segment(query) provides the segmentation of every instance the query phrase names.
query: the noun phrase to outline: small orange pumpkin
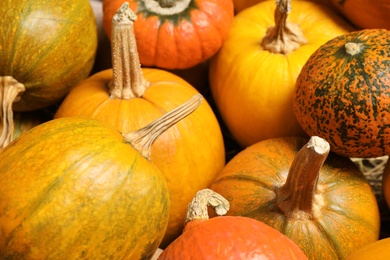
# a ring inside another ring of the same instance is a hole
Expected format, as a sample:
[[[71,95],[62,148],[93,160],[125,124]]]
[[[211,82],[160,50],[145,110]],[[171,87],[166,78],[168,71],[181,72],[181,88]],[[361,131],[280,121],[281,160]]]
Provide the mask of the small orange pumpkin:
[[[184,69],[189,68],[206,61],[219,50],[228,33],[234,16],[233,0],[184,0],[180,1],[170,0],[129,0],[130,8],[138,15],[134,27],[141,62],[142,66],[157,67],[165,69]],[[124,0],[103,0],[103,25],[108,36],[111,37],[112,18],[121,5],[126,1]]]
[[[114,17],[112,44],[113,52],[113,69],[104,70],[93,75],[73,88],[60,105],[56,113],[55,118],[79,115],[86,116],[105,121],[122,132],[134,131],[155,120],[163,114],[181,104],[191,96],[200,93],[181,78],[171,73],[161,69],[140,67],[136,43],[132,27],[135,15],[125,2]],[[188,204],[198,190],[208,187],[225,164],[225,151],[223,138],[219,123],[212,109],[205,99],[198,109],[191,115],[164,133],[153,145],[152,160],[162,171],[169,187],[172,205],[167,233],[162,243],[161,248],[167,245],[180,234],[184,225],[183,221]]]
[[[355,251],[352,255],[348,256],[345,260],[365,260],[369,259],[382,260],[386,260],[390,259],[390,250],[389,252],[390,244],[390,237],[387,237],[374,242],[367,245]]]
[[[199,191],[189,205],[188,208],[185,228],[182,234],[173,242],[159,255],[158,260],[216,259],[222,260],[235,259],[239,260],[260,259],[267,259],[271,260],[284,259],[308,259],[302,251],[296,244],[284,235],[275,229],[261,222],[251,218],[236,216],[220,216],[209,219],[207,206],[213,207],[218,215],[224,215],[229,209],[229,202],[220,195],[209,189],[204,189]]]
[[[361,247],[378,240],[380,228],[380,215],[375,195],[366,178],[349,158],[339,156],[333,153],[329,153],[330,148],[328,142],[322,138],[313,136],[309,140],[301,138],[291,137],[268,139],[257,143],[240,152],[227,164],[209,188],[225,197],[230,203],[230,209],[227,215],[250,217],[262,221],[280,231],[296,243],[310,259],[343,259]]]
[[[331,145],[331,150],[343,156],[361,158],[378,157],[390,154],[390,109],[390,77],[389,62],[390,50],[389,46],[390,38],[390,31],[382,29],[365,29],[367,30],[356,31],[336,37],[318,48],[308,60],[302,69],[298,77],[293,95],[293,106],[297,120],[308,135],[317,135],[327,140]]]

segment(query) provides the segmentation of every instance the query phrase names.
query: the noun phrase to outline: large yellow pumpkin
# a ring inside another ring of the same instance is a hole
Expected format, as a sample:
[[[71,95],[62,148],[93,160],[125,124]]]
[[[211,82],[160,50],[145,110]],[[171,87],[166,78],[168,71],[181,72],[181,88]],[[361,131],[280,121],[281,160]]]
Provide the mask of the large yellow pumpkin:
[[[115,127],[122,132],[134,131],[153,121],[166,112],[178,106],[198,91],[181,78],[169,72],[160,69],[140,67],[132,25],[131,17],[126,17],[121,23],[114,23],[113,30],[115,34],[112,38],[113,56],[113,68],[96,73],[86,80],[75,86],[58,108],[55,118],[79,115],[90,117],[104,121]],[[164,133],[153,145],[151,159],[161,170],[167,181],[172,204],[167,232],[162,243],[162,247],[166,246],[181,233],[188,204],[199,189],[208,187],[216,175],[225,166],[225,154],[223,138],[219,123],[212,109],[205,99],[198,109],[191,115]],[[124,13],[132,11],[124,4],[121,9]],[[128,57],[128,62],[122,62],[122,57]],[[126,27],[122,22],[130,22]]]
[[[333,11],[325,6],[308,1],[293,1],[290,14],[291,0],[282,0],[277,7],[274,1],[266,1],[246,9],[235,16],[229,35],[219,52],[210,60],[210,87],[218,109],[230,132],[240,145],[247,146],[267,138],[291,135],[303,135],[303,132],[296,119],[293,110],[292,97],[296,80],[302,67],[313,52],[321,45],[338,35],[347,33],[353,29],[348,22],[340,17]]]

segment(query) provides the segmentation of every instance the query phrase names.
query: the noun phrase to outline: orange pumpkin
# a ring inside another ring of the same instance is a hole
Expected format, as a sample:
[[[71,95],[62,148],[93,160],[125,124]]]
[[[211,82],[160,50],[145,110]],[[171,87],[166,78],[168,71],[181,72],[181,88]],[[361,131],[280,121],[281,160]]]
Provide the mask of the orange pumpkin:
[[[232,159],[219,174],[210,188],[224,197],[230,202],[230,209],[228,215],[250,217],[262,221],[280,231],[296,243],[310,259],[343,259],[361,247],[378,240],[380,228],[380,215],[375,195],[366,178],[349,158],[341,157],[329,152],[330,148],[328,142],[322,138],[313,136],[310,140],[293,137],[275,138],[259,142],[243,150]]]
[[[140,130],[122,134],[116,129],[101,121],[83,117],[70,117],[51,120],[36,127],[22,135],[0,151],[0,230],[0,255],[5,259],[147,259],[153,255],[162,239],[168,222],[170,202],[168,190],[164,178],[159,170],[149,159],[152,143],[167,129],[194,111],[201,103],[201,95],[196,95],[181,105]]]
[[[386,29],[390,30],[390,21],[389,17],[390,9],[390,2],[387,0],[374,0],[376,1],[368,0],[330,0],[335,7],[337,9],[354,24],[361,29]]]
[[[134,27],[141,63],[143,66],[156,67],[167,69],[184,69],[189,68],[206,61],[219,50],[228,33],[234,15],[233,4],[233,0],[185,0],[181,1],[169,0],[129,0],[130,7],[138,15]],[[126,0],[103,0],[103,25],[108,36],[111,37],[111,24],[112,18],[118,9]]]
[[[352,255],[348,256],[345,260],[365,260],[369,259],[382,260],[386,260],[390,259],[390,250],[389,252],[390,244],[390,237],[387,237],[374,242],[367,245],[355,251]]]
[[[0,23],[0,117],[3,131],[2,136],[8,136],[6,143],[12,142],[12,135],[4,130],[12,132],[14,127],[12,117],[13,111],[30,111],[47,107],[60,101],[70,89],[75,84],[89,75],[94,62],[97,44],[96,23],[91,6],[88,0],[73,0],[55,1],[33,0],[1,0],[0,5],[2,12]]]
[[[118,16],[114,16],[114,35],[112,40],[113,54],[113,69],[105,70],[93,75],[73,88],[58,108],[55,118],[79,115],[90,117],[104,121],[115,127],[122,132],[134,131],[157,119],[164,113],[179,105],[193,95],[199,92],[181,78],[164,70],[152,68],[140,68],[137,49],[132,28],[134,14],[125,3],[118,12]],[[153,145],[152,160],[161,170],[168,183],[172,204],[168,228],[161,247],[168,245],[172,240],[180,234],[184,225],[183,221],[188,204],[198,190],[208,187],[216,175],[225,165],[225,151],[223,138],[219,123],[212,109],[205,99],[199,108],[191,115],[164,133]],[[115,20],[122,15],[126,17],[118,23]]]
[[[308,259],[297,245],[284,235],[275,229],[261,222],[251,218],[236,216],[220,216],[209,219],[207,206],[213,207],[216,211],[218,215],[224,215],[229,209],[229,203],[225,198],[209,189],[204,189],[199,191],[189,205],[186,220],[186,225],[183,233],[162,252],[157,259],[161,260],[212,259],[226,260],[231,259],[243,260],[254,259]]]
[[[390,136],[389,123],[390,113],[389,109],[390,103],[390,77],[389,62],[390,50],[389,46],[390,38],[390,32],[383,29],[367,29],[349,33],[335,38],[323,45],[314,52],[302,69],[296,83],[296,88],[293,94],[293,103],[295,114],[300,124],[308,135],[317,135],[329,141],[332,151],[344,156],[361,158],[378,157],[390,154]]]
[[[306,136],[294,115],[292,100],[296,80],[302,67],[313,52],[320,46],[336,36],[349,32],[353,28],[330,9],[322,5],[309,1],[295,1],[287,0],[280,0],[276,6],[274,1],[265,1],[255,5],[236,15],[227,39],[219,51],[210,61],[210,88],[218,110],[223,121],[234,138],[241,146],[245,147],[265,139],[283,136]]]

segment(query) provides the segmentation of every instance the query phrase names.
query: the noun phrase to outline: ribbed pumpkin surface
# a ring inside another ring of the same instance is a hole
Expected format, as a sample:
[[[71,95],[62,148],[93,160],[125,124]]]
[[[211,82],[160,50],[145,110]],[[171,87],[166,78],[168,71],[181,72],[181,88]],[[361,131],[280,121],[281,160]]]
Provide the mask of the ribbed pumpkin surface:
[[[45,107],[59,101],[75,83],[87,77],[91,70],[94,62],[97,45],[97,29],[96,22],[89,0],[67,0],[57,1],[35,0],[0,0],[0,7],[2,17],[0,21],[0,76],[11,76],[21,83],[25,85],[26,89],[20,101],[13,105],[15,110],[31,110]]]
[[[323,45],[311,56],[303,68],[297,80],[294,96],[294,110],[298,121],[304,130],[310,135],[319,135],[330,143],[332,151],[344,156],[355,157],[378,157],[390,153],[390,62],[390,32],[386,30],[373,30],[356,31],[342,36],[337,37]],[[354,43],[361,44],[362,48],[359,52],[353,55],[347,53],[346,43]]]
[[[7,259],[146,259],[152,255],[163,237],[168,219],[169,209],[169,196],[165,182],[159,170],[129,144],[124,141],[122,135],[114,129],[96,120],[74,117],[53,120],[38,126],[21,136],[0,152],[0,255]]]

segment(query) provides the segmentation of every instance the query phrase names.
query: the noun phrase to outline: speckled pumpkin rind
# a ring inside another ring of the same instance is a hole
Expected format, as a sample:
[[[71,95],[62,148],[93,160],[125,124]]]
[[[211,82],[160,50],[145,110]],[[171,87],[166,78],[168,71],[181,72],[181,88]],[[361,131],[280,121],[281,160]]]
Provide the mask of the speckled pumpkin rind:
[[[296,83],[293,105],[297,119],[302,127],[310,136],[317,135],[325,139],[330,143],[332,151],[344,156],[353,157],[376,157],[390,154],[390,47],[390,32],[383,29],[371,29],[358,31],[334,38],[322,46],[311,56],[302,69]],[[349,42],[364,44],[361,52],[352,56],[346,52],[345,44]]]

